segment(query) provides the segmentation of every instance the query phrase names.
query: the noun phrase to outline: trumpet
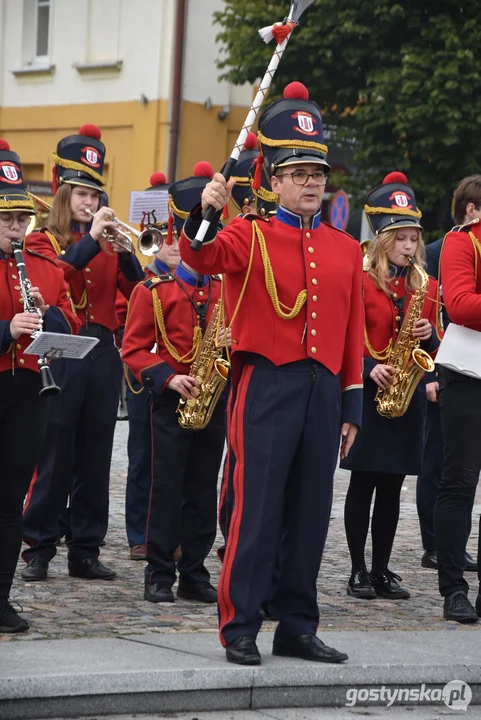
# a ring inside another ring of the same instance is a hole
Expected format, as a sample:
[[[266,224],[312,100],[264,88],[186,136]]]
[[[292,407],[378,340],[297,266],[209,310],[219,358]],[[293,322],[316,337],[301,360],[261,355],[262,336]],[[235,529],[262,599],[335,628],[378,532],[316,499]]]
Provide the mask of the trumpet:
[[[153,226],[148,226],[141,232],[123,222],[114,216],[111,221],[124,230],[117,229],[114,231],[104,230],[103,237],[108,243],[120,245],[125,252],[135,253],[135,246],[130,236],[131,234],[136,239],[138,251],[145,256],[155,255],[162,247],[164,240],[164,235],[159,229]],[[96,215],[88,208],[84,208],[84,212],[92,217]]]

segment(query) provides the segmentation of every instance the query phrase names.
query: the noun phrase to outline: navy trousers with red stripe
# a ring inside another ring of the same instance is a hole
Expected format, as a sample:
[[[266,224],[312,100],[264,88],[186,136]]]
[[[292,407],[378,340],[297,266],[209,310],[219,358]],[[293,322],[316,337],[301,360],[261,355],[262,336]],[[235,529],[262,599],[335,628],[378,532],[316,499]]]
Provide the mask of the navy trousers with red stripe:
[[[332,500],[333,479],[339,446],[341,418],[341,395],[339,378],[315,361],[307,360],[276,366],[261,356],[248,354],[235,388],[229,425],[229,463],[224,480],[222,513],[227,540],[219,587],[219,616],[221,641],[225,646],[241,635],[257,635],[262,623],[259,607],[269,596],[277,559],[280,567],[279,581],[272,604],[279,621],[279,631],[287,637],[316,632],[319,618],[316,584],[329,523]]]

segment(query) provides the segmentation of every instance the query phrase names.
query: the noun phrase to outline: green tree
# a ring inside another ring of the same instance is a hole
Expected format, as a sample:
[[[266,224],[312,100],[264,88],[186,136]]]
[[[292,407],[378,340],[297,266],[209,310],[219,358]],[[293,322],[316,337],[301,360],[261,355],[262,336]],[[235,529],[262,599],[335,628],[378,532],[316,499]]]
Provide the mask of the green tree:
[[[336,129],[330,141],[352,148],[354,171],[347,184],[357,199],[382,180],[384,174],[394,169],[404,171],[415,191],[428,230],[438,231],[448,215],[452,190],[463,176],[481,171],[481,3],[477,0],[372,0],[317,0],[302,18],[300,26],[293,34],[276,76],[271,95],[281,94],[284,85],[293,80],[301,80],[321,107],[327,127]],[[219,62],[224,77],[235,83],[254,82],[263,75],[274,46],[264,44],[257,35],[258,28],[282,19],[288,8],[289,1],[225,0],[225,11],[216,14],[215,20],[220,26],[218,41],[222,49]]]

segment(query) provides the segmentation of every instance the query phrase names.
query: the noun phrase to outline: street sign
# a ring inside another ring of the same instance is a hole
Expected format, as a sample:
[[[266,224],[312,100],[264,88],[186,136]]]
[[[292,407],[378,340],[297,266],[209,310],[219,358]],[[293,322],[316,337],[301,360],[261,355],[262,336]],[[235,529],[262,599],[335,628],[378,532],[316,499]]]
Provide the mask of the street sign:
[[[349,217],[349,203],[348,198],[345,192],[340,190],[333,195],[329,209],[329,223],[340,230],[345,230],[347,226]]]

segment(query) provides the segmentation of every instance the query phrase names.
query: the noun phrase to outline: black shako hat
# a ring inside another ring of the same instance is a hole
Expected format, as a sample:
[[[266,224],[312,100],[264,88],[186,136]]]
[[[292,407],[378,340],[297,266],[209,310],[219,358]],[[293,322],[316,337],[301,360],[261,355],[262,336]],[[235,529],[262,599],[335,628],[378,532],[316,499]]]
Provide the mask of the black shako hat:
[[[230,177],[236,181],[231,194],[232,200],[238,211],[241,212],[244,205],[250,204],[255,198],[251,185],[251,179],[249,175],[250,168],[255,161],[259,154],[256,135],[250,131],[244,144],[244,148],[241,152]]]
[[[364,209],[371,228],[375,235],[393,228],[410,227],[422,229],[420,221],[422,214],[417,206],[414,192],[408,184],[407,178],[402,172],[392,172],[385,176],[382,184],[370,191],[365,200]]]
[[[214,174],[214,170],[211,164],[205,161],[201,161],[194,166],[192,176],[182,179],[171,184],[169,188],[169,232],[167,244],[171,244],[172,226],[175,226],[176,233],[179,237],[184,224],[192,209],[201,199],[202,192],[207,184],[211,181]]]
[[[58,186],[63,183],[86,186],[101,190],[105,182],[103,173],[106,150],[104,145],[101,141],[101,130],[94,124],[85,124],[79,130],[78,134],[68,136],[59,141],[56,152],[52,155],[55,163],[52,189],[55,194]]]
[[[35,214],[35,208],[33,200],[28,194],[26,190],[19,156],[15,152],[11,151],[8,142],[0,137],[0,212],[18,211],[31,214]]]
[[[314,163],[322,165],[328,173],[330,167],[327,161],[327,153],[328,149],[324,142],[323,127],[321,113],[317,104],[309,100],[309,94],[307,89],[301,82],[293,82],[286,86],[282,99],[277,100],[265,109],[259,118],[258,127],[258,137],[264,162],[269,176],[273,174],[278,167],[303,163]],[[258,184],[255,178],[254,187]]]

